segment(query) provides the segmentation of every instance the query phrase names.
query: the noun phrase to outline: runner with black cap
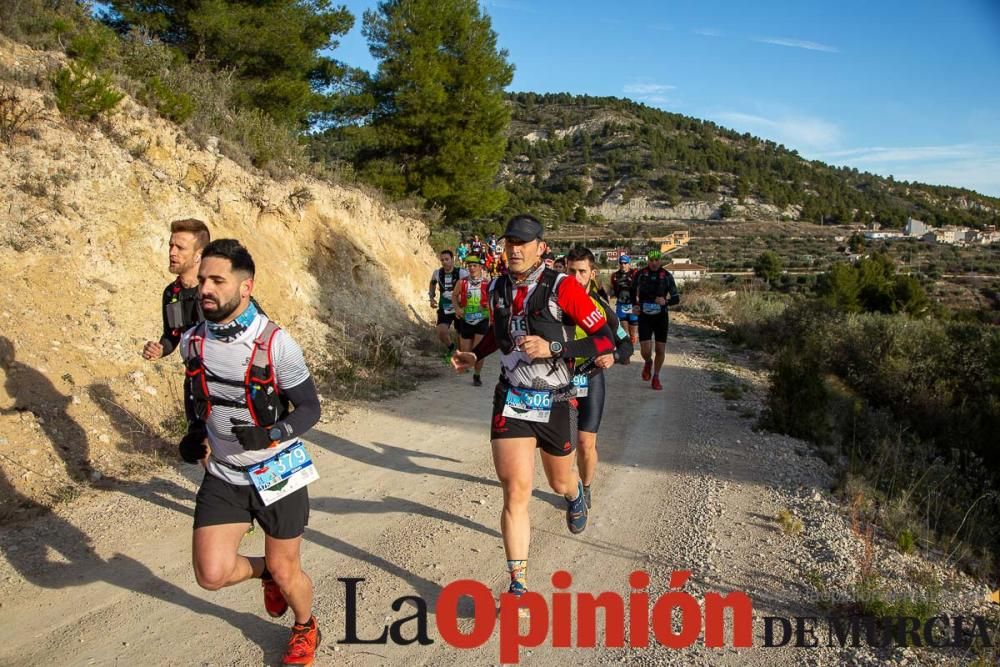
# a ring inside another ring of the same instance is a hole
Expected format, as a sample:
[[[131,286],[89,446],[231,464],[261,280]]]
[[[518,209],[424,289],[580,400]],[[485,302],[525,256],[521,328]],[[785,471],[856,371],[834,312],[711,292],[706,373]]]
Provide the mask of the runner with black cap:
[[[566,521],[571,533],[581,533],[587,526],[587,508],[580,479],[573,467],[576,433],[577,409],[573,379],[573,358],[594,357],[614,351],[614,342],[606,320],[576,279],[545,267],[541,259],[546,250],[541,223],[529,215],[517,215],[509,221],[503,234],[510,273],[495,280],[488,295],[493,323],[487,336],[470,352],[455,352],[451,363],[461,372],[499,348],[501,352],[501,376],[494,393],[491,435],[493,459],[504,497],[501,526],[510,580],[509,592],[519,596],[525,592],[530,532],[529,504],[533,484],[536,448],[541,450],[542,464],[550,487],[567,500]],[[587,336],[575,340],[575,327],[580,326]]]
[[[647,266],[638,273],[635,284],[633,307],[638,311],[638,329],[641,354],[644,360],[642,375],[643,382],[652,379],[651,386],[653,390],[661,390],[662,386],[659,376],[664,360],[669,321],[668,316],[668,306],[677,304],[679,300],[679,293],[672,274],[661,266],[661,254],[659,250],[651,250],[648,254]],[[651,358],[655,339],[655,359]]]

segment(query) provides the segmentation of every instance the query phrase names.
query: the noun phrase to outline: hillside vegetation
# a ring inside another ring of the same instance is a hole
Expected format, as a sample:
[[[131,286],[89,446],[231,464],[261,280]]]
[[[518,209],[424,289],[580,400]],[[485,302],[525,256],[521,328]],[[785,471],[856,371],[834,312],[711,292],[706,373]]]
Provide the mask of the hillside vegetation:
[[[771,220],[800,220],[829,224],[876,221],[887,227],[901,227],[910,216],[934,225],[959,224],[979,227],[1000,222],[1000,201],[965,189],[910,183],[803,159],[797,152],[771,141],[726,129],[714,123],[656,109],[624,99],[524,92],[507,95],[512,114],[507,152],[501,174],[511,194],[506,212],[525,209],[542,211],[550,221],[709,219],[725,218]]]

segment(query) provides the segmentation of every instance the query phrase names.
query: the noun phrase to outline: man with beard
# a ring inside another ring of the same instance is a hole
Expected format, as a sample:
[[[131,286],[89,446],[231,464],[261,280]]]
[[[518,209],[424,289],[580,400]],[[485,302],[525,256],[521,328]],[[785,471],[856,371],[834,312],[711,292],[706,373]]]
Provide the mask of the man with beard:
[[[158,341],[146,341],[141,355],[147,360],[153,360],[170,355],[177,346],[183,332],[203,319],[197,295],[198,287],[198,271],[203,250],[210,241],[210,233],[204,221],[194,219],[171,221],[169,248],[169,272],[178,277],[164,288],[162,299],[163,333]]]
[[[321,637],[312,610],[313,584],[301,568],[301,543],[310,510],[306,485],[319,477],[300,439],[318,420],[321,412],[317,393],[301,351],[291,336],[258,311],[251,299],[256,268],[249,252],[235,240],[222,238],[205,246],[198,274],[201,307],[206,321],[184,332],[179,345],[190,383],[188,432],[178,447],[185,462],[201,464],[206,470],[196,498],[192,549],[194,572],[199,586],[212,591],[253,579],[262,580],[265,611],[273,617],[282,617],[290,606],[296,619],[282,664],[306,665],[312,662]],[[238,553],[241,538],[254,520],[265,533],[264,556],[245,556]]]

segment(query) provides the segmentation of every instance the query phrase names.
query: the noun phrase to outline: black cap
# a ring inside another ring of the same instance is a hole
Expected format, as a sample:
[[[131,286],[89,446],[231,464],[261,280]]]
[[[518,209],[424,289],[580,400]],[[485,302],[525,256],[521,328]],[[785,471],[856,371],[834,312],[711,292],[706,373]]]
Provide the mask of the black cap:
[[[543,229],[541,223],[536,219],[529,215],[519,215],[510,219],[502,236],[505,238],[509,237],[528,242],[538,239],[542,239]]]

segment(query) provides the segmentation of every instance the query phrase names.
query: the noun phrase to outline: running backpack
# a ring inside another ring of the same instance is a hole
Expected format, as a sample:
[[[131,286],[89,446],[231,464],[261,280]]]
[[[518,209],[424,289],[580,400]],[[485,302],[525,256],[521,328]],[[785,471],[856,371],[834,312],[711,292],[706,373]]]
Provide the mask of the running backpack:
[[[202,322],[188,340],[188,358],[186,364],[186,373],[190,383],[192,400],[196,418],[206,422],[214,405],[248,410],[254,425],[268,427],[288,415],[288,399],[281,394],[274,372],[271,354],[273,340],[280,327],[269,319],[261,334],[255,339],[253,352],[243,381],[234,381],[211,374],[204,365],[204,343],[207,324]],[[237,401],[211,396],[208,385],[208,380],[229,386],[244,387],[245,401]]]

